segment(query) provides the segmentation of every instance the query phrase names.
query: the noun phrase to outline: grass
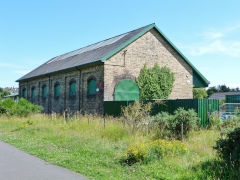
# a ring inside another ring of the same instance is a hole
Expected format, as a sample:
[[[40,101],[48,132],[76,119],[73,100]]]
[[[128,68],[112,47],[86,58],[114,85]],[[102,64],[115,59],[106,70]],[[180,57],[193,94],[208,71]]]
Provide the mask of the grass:
[[[171,157],[164,157],[161,159],[156,159],[147,164],[137,163],[131,166],[119,164],[120,158],[129,146],[137,142],[142,142],[151,139],[152,135],[143,135],[139,131],[134,134],[117,119],[106,118],[106,128],[104,128],[103,118],[95,116],[81,116],[70,119],[66,122],[62,117],[55,117],[51,118],[45,115],[38,114],[23,118],[15,117],[0,117],[0,139],[17,147],[18,148],[49,162],[72,170],[78,172],[91,179],[229,179],[229,172],[224,172],[224,164],[217,160],[215,152],[212,148],[219,136],[219,131],[215,130],[203,130],[192,132],[189,137],[185,142],[191,152],[183,156]]]

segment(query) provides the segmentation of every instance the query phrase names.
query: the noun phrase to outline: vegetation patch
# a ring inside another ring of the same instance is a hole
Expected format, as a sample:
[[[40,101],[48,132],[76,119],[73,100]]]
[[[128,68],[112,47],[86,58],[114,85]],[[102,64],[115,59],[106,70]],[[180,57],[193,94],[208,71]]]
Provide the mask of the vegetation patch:
[[[19,102],[16,102],[10,98],[6,98],[8,99],[0,99],[0,115],[5,115],[12,116],[16,115],[17,116],[28,116],[26,115],[37,113],[41,111],[42,109],[42,107],[35,105],[31,103],[25,99],[24,98],[20,98]]]
[[[144,100],[155,99],[167,99],[168,97],[172,91],[173,86],[174,82],[174,73],[170,71],[171,70],[167,67],[162,67],[160,68],[158,64],[156,64],[151,68],[147,68],[146,64],[141,70],[138,78],[137,79],[137,83],[139,87],[140,91],[140,99]]]

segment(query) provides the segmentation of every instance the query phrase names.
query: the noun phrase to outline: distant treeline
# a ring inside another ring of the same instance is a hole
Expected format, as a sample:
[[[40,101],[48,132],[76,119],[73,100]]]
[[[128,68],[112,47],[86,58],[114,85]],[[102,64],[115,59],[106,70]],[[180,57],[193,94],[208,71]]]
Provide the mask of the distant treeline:
[[[209,96],[215,93],[220,92],[240,92],[240,91],[239,87],[235,88],[231,88],[225,85],[220,85],[216,86],[210,87],[207,89],[207,92],[208,96]]]

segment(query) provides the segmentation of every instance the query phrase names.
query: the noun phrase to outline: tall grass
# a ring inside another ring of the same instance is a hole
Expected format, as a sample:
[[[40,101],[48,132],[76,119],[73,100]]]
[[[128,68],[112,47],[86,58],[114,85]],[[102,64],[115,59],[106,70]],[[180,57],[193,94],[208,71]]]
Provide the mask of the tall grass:
[[[71,169],[93,179],[219,179],[223,179],[229,175],[221,173],[223,166],[222,162],[217,159],[216,154],[212,147],[214,146],[219,136],[219,131],[214,129],[212,130],[206,130],[192,131],[184,142],[190,150],[190,152],[181,156],[164,157],[161,159],[156,159],[147,164],[136,163],[131,166],[119,164],[119,159],[129,146],[133,145],[139,142],[143,142],[151,140],[154,136],[154,130],[148,134],[140,129],[133,132],[132,127],[122,123],[122,119],[118,118],[106,117],[105,121],[102,117],[95,115],[81,115],[73,116],[67,119],[56,114],[51,116],[42,114],[37,114],[24,117],[13,117],[0,116],[0,139],[5,141],[25,151],[41,158],[51,163]],[[214,170],[214,166],[218,168]]]

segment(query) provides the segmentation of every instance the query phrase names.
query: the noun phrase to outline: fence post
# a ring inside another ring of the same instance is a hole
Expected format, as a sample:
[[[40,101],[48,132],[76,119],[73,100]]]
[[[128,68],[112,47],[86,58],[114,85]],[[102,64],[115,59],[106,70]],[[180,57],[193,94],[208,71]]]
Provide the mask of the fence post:
[[[105,130],[106,119],[104,115],[104,128]]]
[[[181,124],[181,130],[182,142],[184,140],[183,131],[183,121]]]

